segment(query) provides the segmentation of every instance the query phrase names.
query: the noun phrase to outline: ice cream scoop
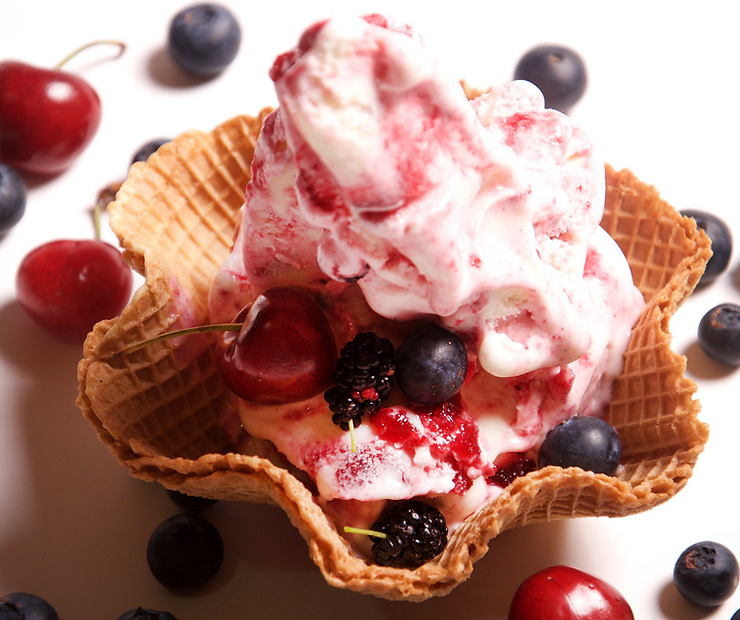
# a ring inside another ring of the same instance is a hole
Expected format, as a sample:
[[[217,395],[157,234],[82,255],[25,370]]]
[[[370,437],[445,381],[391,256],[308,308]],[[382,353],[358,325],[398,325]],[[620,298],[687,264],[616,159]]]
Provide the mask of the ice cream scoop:
[[[612,329],[600,319],[584,269],[603,210],[604,167],[585,134],[564,115],[545,108],[543,95],[528,82],[516,82],[488,92],[471,105],[461,86],[425,48],[407,27],[397,27],[378,15],[362,19],[333,19],[307,30],[297,48],[278,58],[271,72],[281,106],[265,124],[253,166],[254,178],[248,189],[240,249],[246,277],[255,289],[326,276],[342,281],[358,281],[370,308],[389,319],[407,320],[430,314],[474,341],[482,367],[495,376],[516,376],[541,368],[568,364],[587,353],[593,332]],[[640,296],[628,290],[625,305],[640,306]],[[623,266],[623,288],[634,288]],[[611,243],[597,234],[599,246]],[[637,314],[625,316],[629,327]]]
[[[312,291],[328,314],[340,344],[357,327],[389,336],[397,346],[417,320],[441,323],[464,340],[472,369],[458,396],[430,408],[398,395],[354,432],[357,446],[334,424],[321,397],[271,405],[246,401],[238,406],[247,435],[267,441],[316,484],[323,501],[380,502],[426,496],[445,508],[451,530],[502,489],[484,482],[495,472],[499,454],[535,452],[548,430],[574,415],[603,415],[634,324],[644,304],[623,252],[599,225],[604,209],[604,166],[584,132],[562,113],[545,109],[543,95],[528,82],[512,82],[469,100],[460,82],[451,77],[411,30],[374,16],[331,19],[308,28],[295,48],[277,58],[271,72],[281,106],[266,118],[255,151],[239,234],[232,252],[211,290],[211,320],[222,321],[261,291],[296,285]]]

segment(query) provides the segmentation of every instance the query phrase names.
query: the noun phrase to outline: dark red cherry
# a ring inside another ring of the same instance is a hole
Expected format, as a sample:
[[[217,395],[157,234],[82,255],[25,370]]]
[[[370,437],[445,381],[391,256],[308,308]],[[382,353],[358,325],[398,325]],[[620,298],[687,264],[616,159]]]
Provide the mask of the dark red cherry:
[[[531,576],[522,583],[514,595],[509,611],[508,620],[541,620],[545,618],[549,620],[634,620],[633,612],[623,596],[611,585],[587,573],[571,567],[559,565],[547,568]]]
[[[115,44],[122,52],[126,45],[112,41],[95,41],[80,48],[52,69],[36,67],[25,63],[11,60],[0,63],[0,161],[20,171],[43,175],[54,175],[65,171],[85,149],[96,134],[101,121],[101,102],[96,92],[83,78],[61,70],[66,61],[84,49],[99,44]]]
[[[14,61],[0,62],[0,160],[19,170],[39,174],[57,174],[68,168],[87,146],[97,132],[101,119],[101,104],[97,94],[88,83],[78,76],[56,70],[40,68]]]
[[[227,332],[219,338],[216,359],[221,376],[228,387],[239,397],[256,403],[273,404],[299,401],[314,396],[328,387],[336,365],[337,353],[333,332],[324,312],[309,294],[292,288],[277,287],[268,290],[257,297],[252,304],[239,313],[234,322],[244,322],[239,332]]]
[[[16,290],[18,302],[31,318],[57,338],[73,344],[81,344],[87,334],[98,321],[113,318],[119,314],[128,302],[132,291],[133,279],[131,270],[122,260],[120,251],[108,243],[95,239],[85,240],[59,240],[46,243],[29,252],[20,263],[16,276]]]

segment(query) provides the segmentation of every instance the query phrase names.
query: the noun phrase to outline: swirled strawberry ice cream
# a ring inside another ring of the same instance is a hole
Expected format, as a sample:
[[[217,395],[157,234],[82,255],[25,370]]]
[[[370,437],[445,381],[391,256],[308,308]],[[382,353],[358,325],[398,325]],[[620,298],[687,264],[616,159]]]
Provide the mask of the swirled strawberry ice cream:
[[[644,303],[620,249],[599,226],[604,204],[604,167],[587,136],[567,116],[544,107],[543,95],[528,82],[512,82],[469,101],[462,88],[408,27],[397,27],[381,16],[358,19],[335,19],[317,24],[305,32],[296,48],[278,58],[271,71],[280,104],[266,119],[256,149],[241,222],[233,250],[212,287],[210,301],[212,321],[228,321],[262,292],[288,285],[309,292],[325,312],[340,348],[358,332],[371,331],[399,345],[419,322],[439,323],[459,336],[467,349],[468,371],[461,391],[443,403],[423,405],[394,390],[385,405],[371,414],[350,434],[335,424],[322,393],[296,402],[258,403],[240,400],[240,414],[250,449],[270,447],[311,478],[320,500],[336,518],[370,523],[385,501],[424,496],[441,508],[452,528],[505,486],[497,474],[512,458],[531,459],[548,430],[573,415],[603,415],[634,323]]]

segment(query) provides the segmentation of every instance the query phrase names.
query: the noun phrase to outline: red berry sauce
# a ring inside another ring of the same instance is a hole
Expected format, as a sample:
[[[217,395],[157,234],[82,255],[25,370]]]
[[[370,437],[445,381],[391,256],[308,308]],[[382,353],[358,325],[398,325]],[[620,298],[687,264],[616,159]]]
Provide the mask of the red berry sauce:
[[[521,453],[510,452],[501,454],[496,458],[495,463],[496,472],[487,480],[490,484],[504,488],[510,484],[517,478],[523,476],[536,469],[536,464],[534,460]]]
[[[439,462],[446,462],[457,472],[455,492],[464,492],[471,484],[470,470],[475,470],[475,474],[485,469],[484,474],[491,473],[490,466],[481,456],[478,427],[463,405],[460,396],[435,406],[425,406],[413,405],[408,408],[417,415],[422,428],[415,426],[409,419],[404,411],[391,407],[382,409],[372,416],[368,421],[379,438],[387,442],[403,447],[407,452],[412,453],[419,448],[428,446],[432,457]]]

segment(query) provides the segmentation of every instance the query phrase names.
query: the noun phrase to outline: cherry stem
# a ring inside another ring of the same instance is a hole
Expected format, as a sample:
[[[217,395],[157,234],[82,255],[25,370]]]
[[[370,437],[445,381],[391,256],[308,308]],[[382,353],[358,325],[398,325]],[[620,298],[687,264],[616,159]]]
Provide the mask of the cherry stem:
[[[138,351],[152,344],[165,341],[174,337],[211,332],[219,332],[240,331],[243,323],[227,323],[225,324],[213,324],[181,329],[163,333],[125,348],[113,354],[110,359],[116,359],[124,355]]]
[[[100,240],[101,236],[100,209],[101,211],[100,202],[96,201],[93,212],[94,228],[94,234],[96,240]]]
[[[387,534],[383,532],[367,529],[361,528],[357,528],[350,526],[344,526],[344,533],[351,533],[365,535],[383,539],[387,538]]]
[[[350,417],[350,419],[348,422],[350,438],[351,442],[351,452],[354,453],[356,452],[356,446],[353,421]]]
[[[126,44],[120,41],[110,40],[95,40],[97,41],[90,42],[78,48],[64,58],[53,67],[57,70],[60,70],[67,62],[84,50],[93,46],[104,44],[115,45],[119,47],[119,52],[117,57],[120,57],[126,49]]]

